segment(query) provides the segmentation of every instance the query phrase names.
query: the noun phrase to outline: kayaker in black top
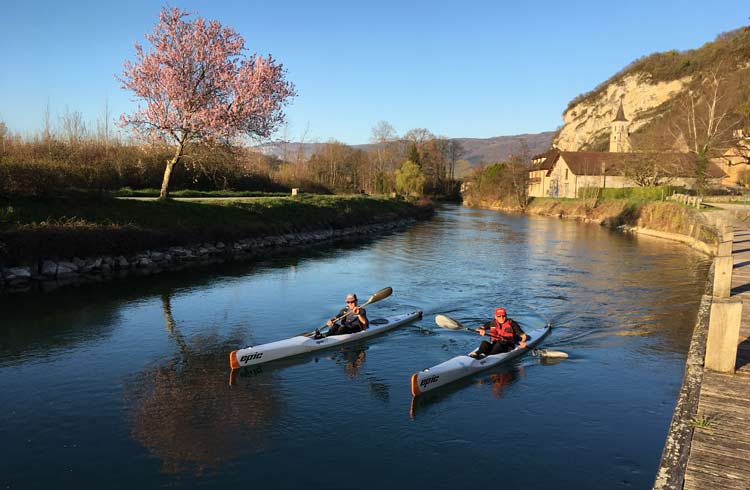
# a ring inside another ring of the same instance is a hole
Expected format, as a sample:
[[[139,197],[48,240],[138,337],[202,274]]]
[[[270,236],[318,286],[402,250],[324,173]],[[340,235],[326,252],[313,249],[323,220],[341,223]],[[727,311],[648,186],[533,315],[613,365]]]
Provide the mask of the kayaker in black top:
[[[326,335],[327,336],[346,334],[357,332],[367,329],[369,325],[365,309],[358,306],[356,294],[351,293],[346,296],[347,307],[341,310],[335,317],[330,319],[327,324],[330,328]],[[338,323],[334,323],[337,317],[342,317]]]
[[[517,341],[520,340],[520,346],[525,348],[527,337],[517,322],[508,318],[505,308],[500,307],[495,309],[495,319],[488,322],[478,329],[478,333],[483,336],[489,333],[492,342],[482,341],[477,351],[470,356],[478,358],[488,355],[492,355],[507,352],[511,350],[515,347]]]

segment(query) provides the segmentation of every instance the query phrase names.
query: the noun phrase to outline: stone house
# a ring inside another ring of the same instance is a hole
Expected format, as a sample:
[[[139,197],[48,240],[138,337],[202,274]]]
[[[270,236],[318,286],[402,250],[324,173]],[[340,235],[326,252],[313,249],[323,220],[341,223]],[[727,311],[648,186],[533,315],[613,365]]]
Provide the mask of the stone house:
[[[711,160],[718,165],[727,176],[720,182],[727,186],[734,186],[741,185],[745,187],[750,187],[750,136],[743,130],[736,130],[733,134],[736,144],[724,152],[722,156]]]
[[[625,117],[621,100],[615,119],[612,122],[609,152],[575,151],[564,151],[553,149],[533,157],[529,173],[528,193],[530,197],[556,197],[573,198],[577,197],[580,189],[590,187],[613,188],[638,187],[639,170],[646,178],[649,168],[657,168],[662,180],[671,185],[691,188],[695,186],[695,175],[698,162],[696,156],[689,153],[667,152],[633,152],[629,139],[628,122]],[[727,176],[715,162],[709,162],[706,171],[709,182],[716,184]]]
[[[663,180],[670,185],[694,188],[697,160],[695,155],[687,153],[635,153],[587,152],[570,152],[553,150],[535,157],[529,173],[529,197],[552,197],[573,198],[578,197],[579,189],[589,187],[614,188],[637,187],[638,185],[632,177],[626,176],[626,169],[642,166],[649,161],[657,161],[662,169]],[[707,177],[710,183],[716,184],[727,175],[713,162],[709,162],[706,171]]]

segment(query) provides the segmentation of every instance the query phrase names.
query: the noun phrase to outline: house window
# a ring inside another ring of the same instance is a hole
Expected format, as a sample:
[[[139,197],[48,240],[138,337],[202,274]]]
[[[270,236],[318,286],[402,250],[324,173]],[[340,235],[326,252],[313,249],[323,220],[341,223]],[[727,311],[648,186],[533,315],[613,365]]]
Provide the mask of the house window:
[[[568,170],[566,167],[565,172],[565,180],[568,180]]]

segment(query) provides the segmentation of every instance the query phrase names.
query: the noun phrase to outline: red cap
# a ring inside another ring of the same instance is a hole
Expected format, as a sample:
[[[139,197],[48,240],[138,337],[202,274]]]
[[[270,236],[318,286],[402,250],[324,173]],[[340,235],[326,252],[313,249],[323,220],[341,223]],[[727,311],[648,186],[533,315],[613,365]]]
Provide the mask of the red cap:
[[[501,307],[497,307],[499,308],[495,308],[495,316],[502,316],[507,317],[507,313],[505,308]]]

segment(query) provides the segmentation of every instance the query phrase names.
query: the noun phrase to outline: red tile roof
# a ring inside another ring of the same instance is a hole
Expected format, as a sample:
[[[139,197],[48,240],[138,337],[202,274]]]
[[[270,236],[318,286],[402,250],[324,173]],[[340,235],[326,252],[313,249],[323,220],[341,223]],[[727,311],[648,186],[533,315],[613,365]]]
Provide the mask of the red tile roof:
[[[658,159],[659,163],[669,170],[669,175],[673,177],[695,177],[697,162],[697,158],[694,154],[686,153],[638,152],[617,153],[613,152],[596,152],[584,151],[580,152],[556,151],[556,155],[548,156],[543,163],[532,165],[531,170],[547,170],[550,175],[553,166],[561,156],[572,172],[577,175],[612,176],[624,175],[624,169],[632,165],[641,163],[646,159]],[[706,169],[707,177],[712,178],[722,178],[727,175],[713,162],[709,162]]]

